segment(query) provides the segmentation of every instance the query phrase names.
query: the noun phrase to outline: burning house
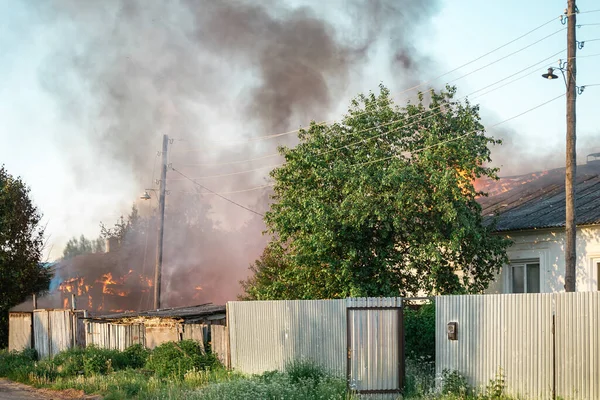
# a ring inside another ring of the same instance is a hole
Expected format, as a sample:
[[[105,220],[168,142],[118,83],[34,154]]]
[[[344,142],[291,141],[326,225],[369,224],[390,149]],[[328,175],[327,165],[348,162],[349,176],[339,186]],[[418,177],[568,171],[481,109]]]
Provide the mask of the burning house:
[[[478,200],[482,207],[483,214],[489,222],[495,221],[498,234],[507,235],[514,243],[508,250],[510,263],[504,267],[494,283],[488,289],[489,293],[540,293],[563,291],[565,266],[564,254],[565,234],[565,168],[551,170],[518,176],[502,178],[498,181],[476,182],[477,189],[489,192],[489,197],[483,197]],[[586,164],[578,166],[576,179],[577,269],[576,274],[578,291],[595,291],[600,289],[600,154],[594,154],[589,156]]]

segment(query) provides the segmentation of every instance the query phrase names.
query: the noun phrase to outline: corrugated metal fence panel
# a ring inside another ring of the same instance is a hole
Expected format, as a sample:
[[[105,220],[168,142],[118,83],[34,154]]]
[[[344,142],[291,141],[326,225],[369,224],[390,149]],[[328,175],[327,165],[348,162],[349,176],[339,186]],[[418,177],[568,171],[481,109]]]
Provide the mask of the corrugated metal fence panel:
[[[354,298],[347,299],[348,315],[348,332],[350,339],[349,347],[350,353],[350,383],[352,388],[359,391],[370,390],[400,390],[401,359],[403,338],[401,332],[402,298]],[[395,398],[399,395],[390,393],[382,395],[387,398]],[[350,309],[356,306],[360,309]],[[377,307],[377,309],[367,309],[372,307]]]
[[[553,343],[552,330],[552,294],[521,294],[512,295],[441,296],[436,298],[436,371],[439,376],[444,369],[457,370],[468,378],[471,384],[480,388],[488,384],[502,367],[505,377],[508,394],[523,396],[529,399],[546,399],[551,397],[552,389],[552,347]],[[448,322],[458,322],[458,340],[448,340],[446,330]]]
[[[581,292],[579,293],[565,293],[555,294],[556,304],[556,383],[557,395],[565,399],[600,399],[600,292]]]
[[[213,353],[217,354],[217,356],[221,362],[226,368],[230,368],[229,361],[229,340],[228,327],[221,325],[211,325],[211,348]]]
[[[309,359],[315,361],[334,373],[344,376],[346,372],[346,300],[297,300],[295,301],[272,301],[228,302],[228,318],[230,339],[231,363],[233,368],[245,373],[259,373],[270,370],[281,370],[290,362],[301,359]]]
[[[48,312],[50,325],[50,352],[51,356],[55,355],[72,347],[73,343],[73,320],[71,310],[52,310]]]
[[[33,314],[34,345],[39,357],[42,358],[46,358],[50,356],[49,319],[49,312],[45,310],[35,310]]]
[[[32,326],[32,320],[33,318],[32,313],[26,312],[11,312],[9,315],[9,351],[20,351],[27,348],[31,348],[32,344],[32,337],[33,333]]]

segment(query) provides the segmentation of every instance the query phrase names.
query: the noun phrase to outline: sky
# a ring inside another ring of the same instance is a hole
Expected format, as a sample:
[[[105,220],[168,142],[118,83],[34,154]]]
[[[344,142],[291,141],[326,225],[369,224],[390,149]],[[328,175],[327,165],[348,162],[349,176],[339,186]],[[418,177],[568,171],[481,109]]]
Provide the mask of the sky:
[[[109,57],[136,57],[135,49],[146,50],[144,42],[164,40],[149,28],[122,46],[132,54],[112,53],[105,43],[95,41],[94,30],[102,29],[102,18],[112,18],[110,8],[103,17],[86,10],[78,11],[76,20],[53,15],[43,5],[70,1],[0,0],[0,160],[11,174],[21,176],[28,185],[47,226],[47,258],[59,257],[68,238],[82,234],[96,238],[100,221],[110,223],[127,210],[156,177],[156,153],[160,148],[160,132],[176,131],[180,120],[162,116],[154,134],[150,138],[103,135],[112,129],[103,112],[118,113],[120,105],[108,104],[111,98],[98,100],[105,90],[93,80],[109,71],[98,67]],[[351,97],[362,91],[376,90],[380,81],[389,86],[400,103],[415,95],[408,89],[418,84],[440,86],[447,82],[457,85],[459,94],[480,105],[484,125],[492,126],[565,93],[562,80],[546,81],[540,75],[566,55],[566,31],[558,18],[565,8],[565,2],[552,0],[508,1],[498,2],[475,0],[431,0],[429,9],[414,7],[418,0],[407,0],[411,5],[411,20],[397,21],[398,34],[407,36],[403,48],[414,48],[413,63],[397,69],[389,68],[390,42],[386,41],[387,31],[371,33],[377,40],[364,64],[354,63],[343,80],[329,73],[331,92],[340,95],[328,103],[326,116],[315,106],[298,105],[302,112],[292,112],[293,119],[284,122],[294,129],[312,119],[338,119]],[[197,156],[200,161],[216,161],[223,154],[252,157],[274,152],[277,142],[261,142],[246,153],[222,148],[211,151],[210,139],[236,139],[241,126],[261,131],[260,136],[282,132],[278,126],[246,121],[253,113],[261,114],[247,100],[265,94],[252,92],[257,73],[243,66],[256,61],[243,52],[226,53],[219,48],[224,42],[215,41],[207,44],[207,54],[219,54],[224,60],[208,59],[205,70],[183,70],[191,76],[206,74],[192,93],[180,88],[163,90],[176,94],[150,103],[139,102],[139,109],[124,109],[133,129],[145,129],[154,120],[143,113],[145,106],[156,107],[166,114],[198,115],[190,123],[205,132],[193,140],[173,132],[173,151],[185,152],[190,146],[207,146],[203,157]],[[564,166],[565,97],[487,131],[508,145],[492,151],[502,176]],[[600,84],[599,67],[600,40],[600,12],[586,12],[600,9],[596,0],[579,0],[578,40],[589,40],[578,53],[578,85]],[[600,86],[587,88],[577,99],[578,163],[583,163],[588,152],[600,150],[600,129],[597,116]],[[327,15],[331,25],[348,34],[359,16],[335,12],[349,5],[345,0],[326,2],[295,0],[289,3],[289,9],[302,5],[313,7],[316,17]],[[212,212],[226,224],[245,216],[245,211],[215,198]],[[162,58],[160,54],[139,56],[151,70],[155,64],[185,63],[186,50],[174,61]],[[172,12],[159,22],[185,28],[190,22],[186,13]],[[451,73],[445,74],[555,18],[552,22],[517,41]],[[265,179],[259,176],[241,186],[210,182],[221,190],[233,190],[258,184]],[[140,80],[140,99],[153,98],[153,89]],[[137,147],[143,148],[142,161],[128,162],[127,155]],[[76,53],[80,69],[60,61]],[[209,75],[215,70],[226,70],[231,82]],[[486,94],[496,86],[479,90],[501,79],[500,85],[522,78]],[[183,92],[188,100],[184,105],[174,96]],[[180,39],[173,39],[164,46],[176,47]],[[252,205],[251,193],[241,200]],[[370,29],[367,24],[355,27],[358,31]],[[279,11],[271,0],[263,2]],[[303,87],[290,87],[290,91],[301,91]],[[173,190],[184,188],[173,182]],[[148,0],[149,9],[158,3]],[[327,64],[319,68],[338,68]]]

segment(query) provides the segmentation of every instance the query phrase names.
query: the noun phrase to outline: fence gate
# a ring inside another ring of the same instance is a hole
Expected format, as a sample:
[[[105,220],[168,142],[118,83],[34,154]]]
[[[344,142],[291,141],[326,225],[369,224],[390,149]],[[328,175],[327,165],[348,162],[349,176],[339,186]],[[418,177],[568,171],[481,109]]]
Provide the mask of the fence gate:
[[[390,298],[388,299],[350,299],[347,308],[347,342],[348,346],[347,375],[349,388],[359,394],[391,394],[398,393],[402,390],[404,383],[404,336],[402,298]],[[368,304],[374,302],[379,304]]]

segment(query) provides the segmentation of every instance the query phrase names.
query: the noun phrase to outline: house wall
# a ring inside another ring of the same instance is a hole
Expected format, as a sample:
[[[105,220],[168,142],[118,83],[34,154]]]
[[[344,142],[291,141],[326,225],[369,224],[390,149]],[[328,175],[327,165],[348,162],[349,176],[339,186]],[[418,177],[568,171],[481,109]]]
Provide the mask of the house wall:
[[[529,259],[540,259],[540,289],[541,293],[559,292],[564,291],[564,284],[565,262],[564,256],[565,238],[564,227],[559,230],[544,229],[510,233],[506,235],[514,242],[507,252],[510,260]],[[598,274],[596,263],[600,261],[600,226],[578,227],[576,248],[577,254],[577,264],[576,279],[577,291],[598,291]],[[486,293],[490,294],[497,293],[508,293],[508,268],[504,268],[495,281],[491,284]]]

